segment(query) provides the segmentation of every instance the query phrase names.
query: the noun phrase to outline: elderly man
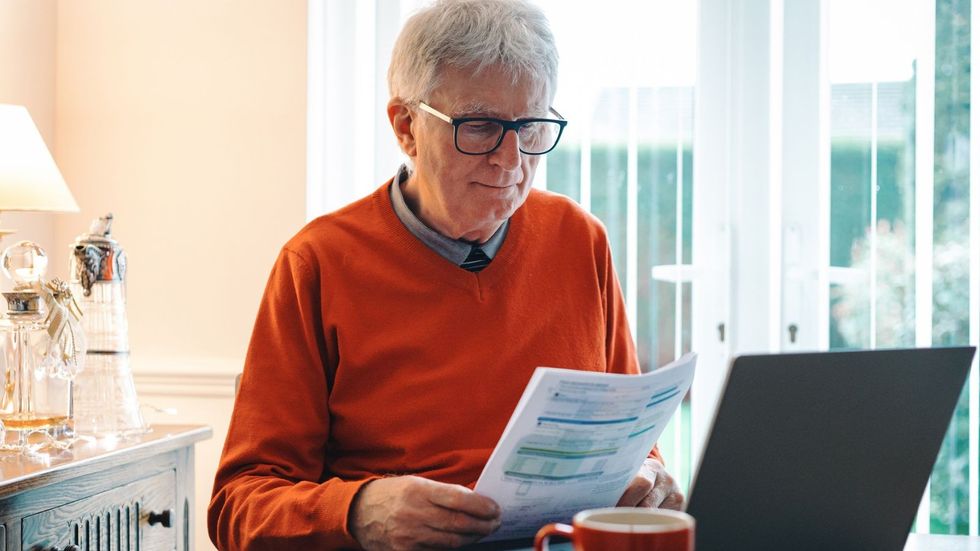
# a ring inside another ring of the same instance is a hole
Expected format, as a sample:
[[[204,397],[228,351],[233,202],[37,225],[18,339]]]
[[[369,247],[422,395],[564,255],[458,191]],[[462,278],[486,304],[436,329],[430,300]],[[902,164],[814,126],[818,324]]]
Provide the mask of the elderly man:
[[[534,369],[541,365],[632,374],[639,369],[605,232],[599,222],[565,197],[531,188],[540,157],[556,146],[566,122],[551,105],[556,85],[557,53],[544,14],[526,2],[507,0],[445,0],[419,12],[407,22],[396,43],[389,73],[391,98],[386,109],[398,143],[412,163],[369,196],[310,223],[284,246],[274,267],[260,307],[209,510],[209,531],[218,548],[336,548],[399,549],[459,546],[474,542],[497,529],[501,511],[494,501],[471,491]],[[654,449],[619,504],[680,508],[683,499]]]

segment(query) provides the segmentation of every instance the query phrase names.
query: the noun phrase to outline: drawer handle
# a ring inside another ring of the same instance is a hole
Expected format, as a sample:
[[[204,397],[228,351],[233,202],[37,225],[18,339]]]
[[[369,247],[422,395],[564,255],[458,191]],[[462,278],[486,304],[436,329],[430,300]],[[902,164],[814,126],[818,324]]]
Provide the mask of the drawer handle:
[[[160,512],[151,511],[149,514],[148,522],[151,526],[159,523],[164,527],[168,528],[172,527],[174,514],[173,509],[167,509]]]

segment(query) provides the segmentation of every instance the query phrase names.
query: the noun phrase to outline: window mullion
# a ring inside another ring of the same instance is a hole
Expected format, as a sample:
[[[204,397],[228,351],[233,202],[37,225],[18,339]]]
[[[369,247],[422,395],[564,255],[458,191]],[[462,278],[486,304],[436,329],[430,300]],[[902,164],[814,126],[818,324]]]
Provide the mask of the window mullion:
[[[547,168],[548,164],[545,159],[541,159],[541,162],[539,162],[535,171],[535,176],[532,184],[535,189],[547,190]]]
[[[581,122],[580,175],[580,204],[584,210],[591,212],[591,159],[592,153],[591,149],[592,137],[591,133],[592,119],[594,115],[594,94],[588,93],[584,96],[588,98],[584,112],[584,116]]]
[[[932,345],[933,254],[934,144],[935,64],[935,0],[925,0],[919,5],[922,10],[920,17],[923,31],[916,58],[915,161],[915,258],[916,346],[927,347]],[[916,519],[916,533],[928,533],[930,524],[930,485],[927,485]]]
[[[354,173],[355,179],[370,178],[374,175],[375,161],[375,139],[376,99],[375,92],[378,73],[376,66],[376,2],[372,0],[356,2],[354,27],[356,41],[353,53],[354,62],[353,77],[355,90],[360,91],[353,97],[353,110],[357,123],[350,129],[354,146],[353,159],[353,166],[365,172]],[[347,184],[352,187],[359,183],[359,179]],[[348,202],[357,198],[358,194],[353,197],[348,197]]]
[[[686,280],[682,278],[684,222],[683,210],[684,198],[684,190],[682,113],[680,101],[678,97],[675,104],[677,116],[675,157],[676,169],[675,185],[676,189],[675,218],[675,267],[676,271],[674,313],[675,330],[674,356],[676,360],[683,354],[683,284]]]
[[[773,50],[782,49],[782,56],[772,55],[782,74],[774,76],[777,97],[771,102],[778,120],[771,133],[782,144],[773,147],[772,171],[775,175],[771,198],[781,209],[781,215],[770,223],[772,233],[784,235],[782,242],[773,241],[774,245],[781,245],[781,322],[776,337],[781,350],[809,350],[825,348],[828,319],[824,305],[827,298],[826,268],[829,264],[829,183],[827,179],[829,159],[824,153],[830,147],[826,121],[829,111],[825,102],[827,83],[825,65],[824,7],[822,2],[784,2],[781,18],[774,18],[774,40],[781,40],[773,45]],[[791,337],[788,327],[795,324],[797,332]]]
[[[324,212],[327,205],[325,186],[325,165],[324,152],[326,148],[325,100],[326,92],[326,53],[327,48],[326,29],[326,7],[323,3],[310,0],[308,4],[307,43],[307,108],[306,116],[307,124],[306,221],[311,220]]]
[[[732,340],[731,306],[732,302],[731,267],[731,189],[736,165],[732,145],[737,138],[734,130],[737,118],[733,96],[736,88],[735,60],[737,5],[727,0],[699,0],[697,20],[697,73],[694,97],[692,232],[692,258],[697,274],[692,291],[692,347],[700,354],[691,393],[691,458],[699,456],[713,416],[727,370]]]
[[[358,197],[368,194],[384,181],[394,176],[397,167],[404,162],[405,158],[396,140],[387,116],[381,114],[386,113],[389,92],[387,80],[387,69],[390,62],[390,55],[401,27],[400,14],[405,3],[410,7],[416,2],[405,0],[374,0],[370,3],[375,4],[373,45],[373,78],[372,111],[375,115],[373,128],[372,149],[373,159],[372,163],[373,171],[364,173],[365,180],[356,182],[355,186],[360,190]]]
[[[781,350],[784,323],[785,301],[784,263],[785,247],[783,239],[783,185],[783,135],[784,103],[783,99],[784,77],[783,63],[784,55],[784,26],[785,8],[783,0],[769,0],[769,34],[768,57],[769,64],[768,85],[769,102],[768,117],[768,207],[768,270],[769,288],[767,317],[769,321],[767,333],[768,349],[774,352]]]
[[[869,248],[869,338],[869,348],[876,349],[877,326],[876,322],[877,314],[877,259],[878,253],[877,216],[878,149],[878,83],[875,79],[871,84],[871,94],[870,163],[871,161],[869,186],[870,206]]]
[[[638,90],[636,85],[632,84],[629,88],[628,107],[627,150],[627,211],[626,222],[627,226],[626,237],[626,293],[627,313],[630,324],[630,329],[635,343],[638,321],[637,312],[638,274],[638,202],[637,198],[638,192]]]

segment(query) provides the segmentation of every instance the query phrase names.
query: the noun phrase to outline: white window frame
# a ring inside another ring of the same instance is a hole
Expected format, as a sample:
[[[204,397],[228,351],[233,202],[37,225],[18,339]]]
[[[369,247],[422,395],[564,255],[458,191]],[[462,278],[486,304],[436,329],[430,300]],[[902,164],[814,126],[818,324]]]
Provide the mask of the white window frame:
[[[778,351],[780,346],[781,240],[781,177],[780,119],[769,106],[780,102],[781,51],[773,48],[772,19],[783,12],[782,2],[731,2],[727,0],[701,0],[699,11],[698,63],[695,107],[693,227],[693,257],[695,280],[693,288],[692,347],[700,356],[692,394],[692,457],[699,457],[727,376],[729,360],[736,353]]]
[[[307,165],[306,220],[334,210],[366,195],[393,176],[404,158],[395,141],[386,113],[388,94],[385,70],[401,21],[401,3],[397,0],[308,0]],[[370,89],[367,94],[357,92]]]
[[[748,352],[826,350],[829,346],[829,285],[847,270],[829,267],[830,203],[830,92],[827,67],[828,6],[825,0],[771,0],[767,2],[730,2],[723,0],[701,0],[694,157],[694,350],[702,356],[692,394],[692,457],[699,457],[730,356]],[[916,346],[932,346],[933,147],[916,147]],[[934,82],[935,0],[925,0],[917,17],[926,30],[919,44],[916,99],[916,144],[934,144]],[[970,343],[980,344],[980,170],[971,170],[970,273]],[[978,534],[978,441],[980,437],[980,384],[976,357],[969,381],[970,403],[969,534]],[[980,165],[980,109],[971,109],[971,169]],[[917,532],[928,533],[930,524],[930,490],[927,486],[917,518]],[[972,51],[980,53],[980,5],[972,10]],[[971,73],[971,105],[980,105],[980,76]],[[720,322],[732,327],[722,345],[714,331]],[[789,325],[797,326],[795,343],[789,340]]]
[[[827,0],[775,0],[763,1],[699,0],[693,150],[693,265],[662,266],[679,281],[692,281],[692,346],[700,358],[691,398],[691,458],[699,458],[725,380],[730,358],[737,353],[827,349],[829,345],[829,283],[837,277],[829,262],[830,111],[826,61]],[[307,220],[364,196],[390,177],[403,159],[384,114],[388,95],[383,71],[403,15],[400,0],[309,0],[308,71]],[[917,346],[932,345],[932,147],[916,148]],[[929,30],[919,47],[919,77],[916,92],[916,144],[933,142],[934,0],[925,1],[919,18]],[[970,343],[980,345],[980,169],[970,171]],[[978,443],[980,432],[980,385],[976,358],[970,377],[970,535],[978,534]],[[971,109],[971,160],[980,160],[980,109]],[[582,155],[580,202],[590,208],[590,155]],[[633,283],[624,287],[635,328],[635,252],[627,258]],[[980,6],[973,6],[971,48],[980,53]],[[919,531],[929,531],[928,487],[917,522]],[[628,214],[629,246],[636,248],[636,214],[634,200]],[[971,104],[980,106],[980,70],[971,75]],[[635,191],[635,158],[631,158],[629,188]],[[548,175],[542,170],[535,185],[543,188]],[[789,339],[789,325],[797,326],[795,343]]]

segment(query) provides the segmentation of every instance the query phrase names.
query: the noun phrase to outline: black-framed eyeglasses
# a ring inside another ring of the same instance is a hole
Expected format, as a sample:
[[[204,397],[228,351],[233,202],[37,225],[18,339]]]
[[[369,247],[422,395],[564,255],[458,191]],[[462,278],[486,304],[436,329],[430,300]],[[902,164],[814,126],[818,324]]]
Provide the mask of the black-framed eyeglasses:
[[[548,109],[560,119],[536,118],[526,118],[514,120],[508,120],[486,117],[467,117],[455,119],[420,101],[420,108],[452,125],[454,129],[454,145],[459,152],[468,155],[485,155],[493,152],[500,146],[507,131],[513,130],[517,134],[520,152],[530,155],[543,155],[556,148],[567,122],[555,109]]]

